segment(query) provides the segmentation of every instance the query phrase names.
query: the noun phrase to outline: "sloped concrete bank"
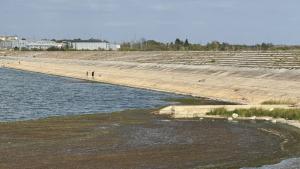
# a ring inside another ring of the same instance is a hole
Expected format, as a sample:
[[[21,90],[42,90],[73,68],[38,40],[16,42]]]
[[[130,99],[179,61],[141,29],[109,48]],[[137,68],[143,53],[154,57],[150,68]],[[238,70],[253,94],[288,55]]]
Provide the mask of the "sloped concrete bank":
[[[175,93],[210,98],[220,100],[240,103],[245,104],[259,104],[268,100],[292,100],[299,103],[300,99],[300,70],[275,69],[244,68],[204,65],[165,64],[162,64],[157,61],[150,63],[140,63],[132,61],[114,61],[97,59],[93,60],[79,59],[75,57],[66,59],[51,58],[47,58],[47,53],[42,53],[34,57],[28,57],[6,56],[0,57],[0,64],[5,67],[23,70],[43,73],[75,78],[91,80],[101,82],[134,87]],[[94,77],[90,76],[92,71],[96,72]],[[139,56],[135,56],[137,61]],[[85,75],[89,71],[89,76]]]

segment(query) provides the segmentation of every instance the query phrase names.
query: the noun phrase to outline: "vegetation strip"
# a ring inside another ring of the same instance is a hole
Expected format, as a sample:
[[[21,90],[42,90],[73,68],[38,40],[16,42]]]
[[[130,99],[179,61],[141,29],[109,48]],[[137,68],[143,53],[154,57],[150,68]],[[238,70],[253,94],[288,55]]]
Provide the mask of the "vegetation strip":
[[[288,99],[286,100],[270,100],[262,102],[262,105],[295,105],[298,103],[292,100]]]
[[[231,111],[229,111],[224,108],[219,108],[213,110],[206,114],[209,115],[217,115],[230,117],[234,114],[238,114],[241,117],[251,117],[255,116],[260,117],[264,117],[266,116],[276,118],[283,118],[287,120],[300,120],[300,109],[277,109],[269,110],[257,108],[243,109],[238,109]]]

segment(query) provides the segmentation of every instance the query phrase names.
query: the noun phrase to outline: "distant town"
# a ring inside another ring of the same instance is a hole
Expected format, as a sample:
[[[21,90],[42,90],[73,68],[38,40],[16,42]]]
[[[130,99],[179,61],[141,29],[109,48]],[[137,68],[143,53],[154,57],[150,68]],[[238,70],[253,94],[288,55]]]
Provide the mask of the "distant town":
[[[176,38],[174,42],[161,42],[153,40],[147,40],[143,38],[141,40],[137,40],[129,42],[124,42],[120,44],[115,43],[111,43],[105,40],[97,39],[93,38],[87,39],[63,39],[59,40],[55,39],[51,39],[31,40],[23,38],[19,38],[18,36],[0,36],[0,50],[15,50],[28,51],[26,50],[35,51],[45,50],[50,51],[70,51],[74,50],[79,51],[140,51],[273,51],[300,50],[300,45],[275,45],[271,43],[264,43],[252,45],[240,44],[232,44],[224,42],[215,41],[209,42],[206,44],[194,43],[190,43],[188,39],[183,40],[178,38]]]
[[[50,40],[28,40],[24,38],[20,38],[17,36],[0,36],[0,49],[5,50],[24,50],[22,51],[31,50],[84,50],[113,50],[113,51],[121,49],[121,45],[117,44],[110,43],[107,41],[95,39],[81,40],[82,39],[64,40],[54,40],[56,39]]]

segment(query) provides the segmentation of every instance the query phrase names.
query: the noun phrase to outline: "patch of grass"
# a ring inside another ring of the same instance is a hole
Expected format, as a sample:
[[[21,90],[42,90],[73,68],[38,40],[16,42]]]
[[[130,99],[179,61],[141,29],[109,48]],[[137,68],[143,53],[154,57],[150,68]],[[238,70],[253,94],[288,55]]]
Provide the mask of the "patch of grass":
[[[294,105],[297,103],[295,101],[287,99],[288,100],[271,100],[265,101],[260,104],[264,105]]]
[[[212,63],[216,63],[216,60],[214,59],[212,59],[208,62]]]
[[[221,109],[216,109],[208,113],[208,115],[219,115],[228,117],[233,116],[231,115],[235,113],[237,114],[241,117],[251,117],[255,116],[259,117],[266,116],[276,118],[282,118],[290,120],[300,120],[300,109],[278,109],[270,110],[253,108],[251,109],[239,109],[232,111],[228,111],[224,108],[219,108]]]
[[[193,97],[186,97],[182,98],[172,98],[164,99],[165,101],[170,102],[177,102],[182,105],[238,105],[235,103],[225,102],[223,101],[213,100],[205,98]]]

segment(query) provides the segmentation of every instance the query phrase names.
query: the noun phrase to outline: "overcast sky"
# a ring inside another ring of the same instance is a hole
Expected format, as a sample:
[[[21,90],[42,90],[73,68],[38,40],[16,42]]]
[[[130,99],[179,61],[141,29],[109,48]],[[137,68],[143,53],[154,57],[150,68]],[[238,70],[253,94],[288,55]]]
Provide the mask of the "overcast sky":
[[[251,44],[263,42],[270,42],[278,44],[300,44],[300,0],[0,0],[0,34],[10,34],[17,35],[28,38],[96,38],[101,38],[116,42],[127,41],[143,38],[165,41],[172,41],[177,37],[184,39],[187,38],[194,42],[198,42],[205,43],[209,41],[216,40],[234,43],[244,43]]]

